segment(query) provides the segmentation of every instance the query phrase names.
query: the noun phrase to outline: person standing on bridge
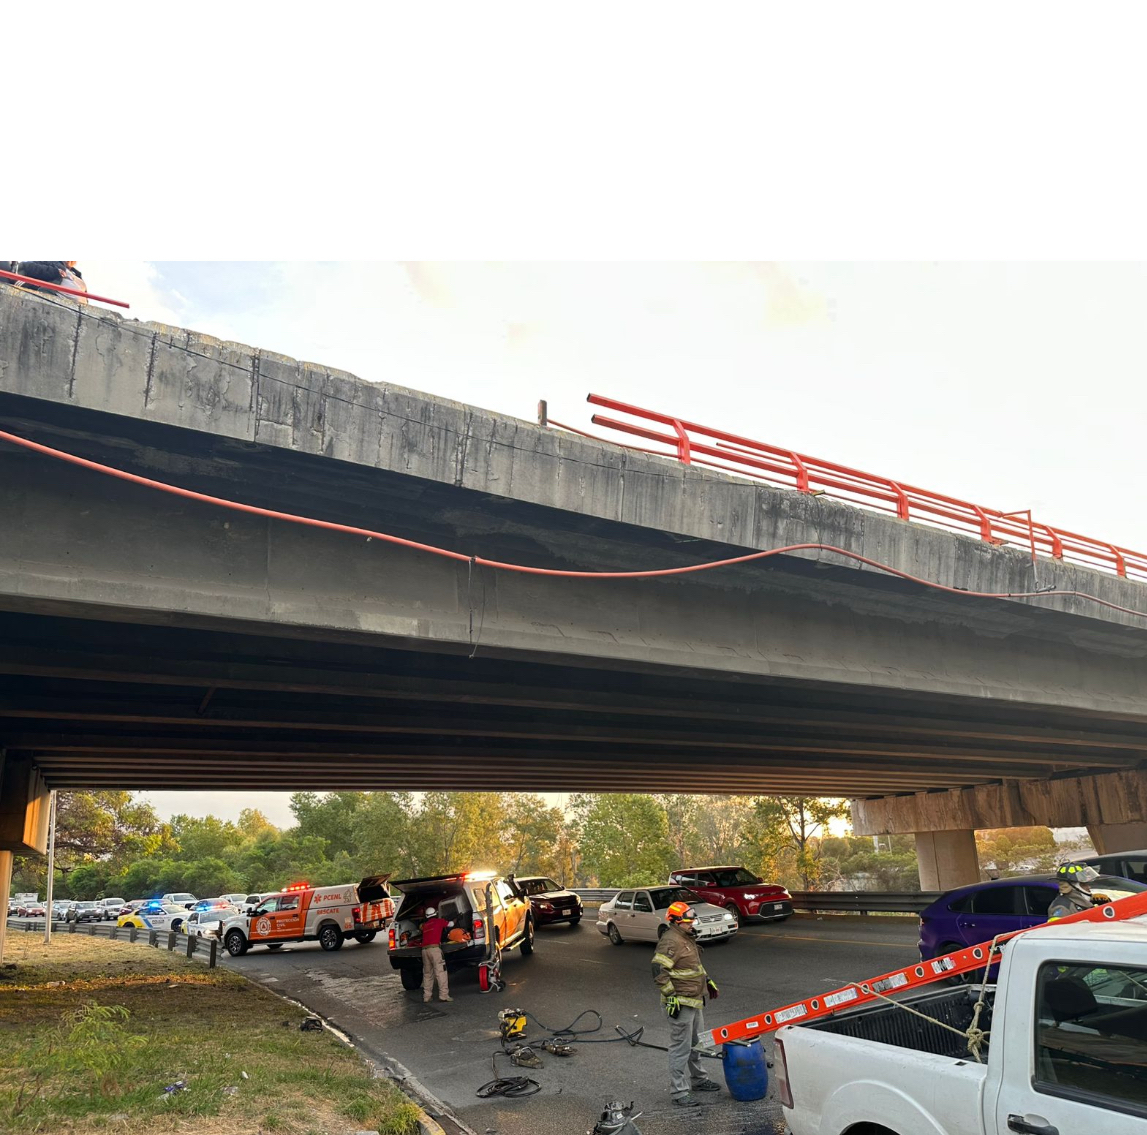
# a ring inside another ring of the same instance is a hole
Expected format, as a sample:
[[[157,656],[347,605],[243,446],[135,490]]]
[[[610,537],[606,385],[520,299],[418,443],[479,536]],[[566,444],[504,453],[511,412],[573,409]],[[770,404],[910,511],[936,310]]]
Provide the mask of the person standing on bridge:
[[[662,1006],[670,1019],[669,1066],[673,1104],[684,1107],[698,1106],[700,1102],[692,1093],[718,1091],[719,1087],[702,1069],[696,1048],[704,1030],[703,1006],[707,995],[714,1000],[718,995],[718,987],[708,976],[702,962],[702,951],[695,939],[696,912],[687,902],[679,901],[670,905],[667,911],[668,926],[660,938],[652,962],[653,978],[660,992]]]

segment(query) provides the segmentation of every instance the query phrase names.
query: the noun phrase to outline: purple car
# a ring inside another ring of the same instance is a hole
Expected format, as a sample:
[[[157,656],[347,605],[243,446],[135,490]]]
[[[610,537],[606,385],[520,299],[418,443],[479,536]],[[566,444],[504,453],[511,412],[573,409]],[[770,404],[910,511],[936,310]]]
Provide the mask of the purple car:
[[[921,912],[919,947],[922,960],[931,959],[964,947],[990,941],[999,934],[1041,924],[1047,921],[1047,911],[1059,887],[1054,875],[1047,874],[995,880],[949,891]],[[1092,894],[1116,898],[1147,890],[1147,885],[1122,878],[1104,875],[1095,880],[1092,886]]]

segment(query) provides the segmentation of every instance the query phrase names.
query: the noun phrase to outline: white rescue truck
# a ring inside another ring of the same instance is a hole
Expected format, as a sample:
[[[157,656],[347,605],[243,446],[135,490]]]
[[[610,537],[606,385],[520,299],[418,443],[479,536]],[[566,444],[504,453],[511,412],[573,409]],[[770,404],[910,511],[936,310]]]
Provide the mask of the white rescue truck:
[[[273,950],[288,942],[315,940],[327,951],[338,950],[347,938],[353,938],[364,945],[374,940],[377,933],[385,929],[394,915],[395,905],[386,887],[387,875],[366,877],[360,883],[316,888],[306,883],[295,884],[265,898],[242,914],[232,915],[223,921],[219,933],[225,947],[232,956],[242,956],[251,946],[264,945]]]

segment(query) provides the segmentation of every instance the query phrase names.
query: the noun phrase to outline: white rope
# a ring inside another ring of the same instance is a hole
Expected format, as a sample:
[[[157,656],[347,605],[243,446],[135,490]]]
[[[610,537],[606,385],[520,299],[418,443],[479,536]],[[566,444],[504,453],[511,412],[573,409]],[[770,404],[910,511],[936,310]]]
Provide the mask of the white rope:
[[[982,1012],[986,1006],[986,993],[992,960],[998,952],[997,946],[999,935],[992,940],[988,953],[978,999],[974,1004],[973,1018],[968,1028],[963,1030],[932,1017],[871,987],[870,992],[877,997],[902,1010],[920,1018],[940,1028],[960,1036],[966,1040],[969,1052],[978,1063],[983,1063],[981,1048],[990,1040],[990,1030],[984,1030],[979,1027],[979,1022]],[[860,983],[854,983],[859,987]]]

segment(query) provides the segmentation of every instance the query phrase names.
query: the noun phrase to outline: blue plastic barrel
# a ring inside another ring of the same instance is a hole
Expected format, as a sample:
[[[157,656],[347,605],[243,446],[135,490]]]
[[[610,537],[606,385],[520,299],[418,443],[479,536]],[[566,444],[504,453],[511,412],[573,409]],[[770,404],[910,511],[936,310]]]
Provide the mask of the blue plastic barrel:
[[[733,1099],[744,1102],[759,1100],[766,1096],[768,1088],[768,1072],[765,1054],[759,1038],[749,1040],[724,1043],[722,1053],[722,1060],[726,1085]]]

